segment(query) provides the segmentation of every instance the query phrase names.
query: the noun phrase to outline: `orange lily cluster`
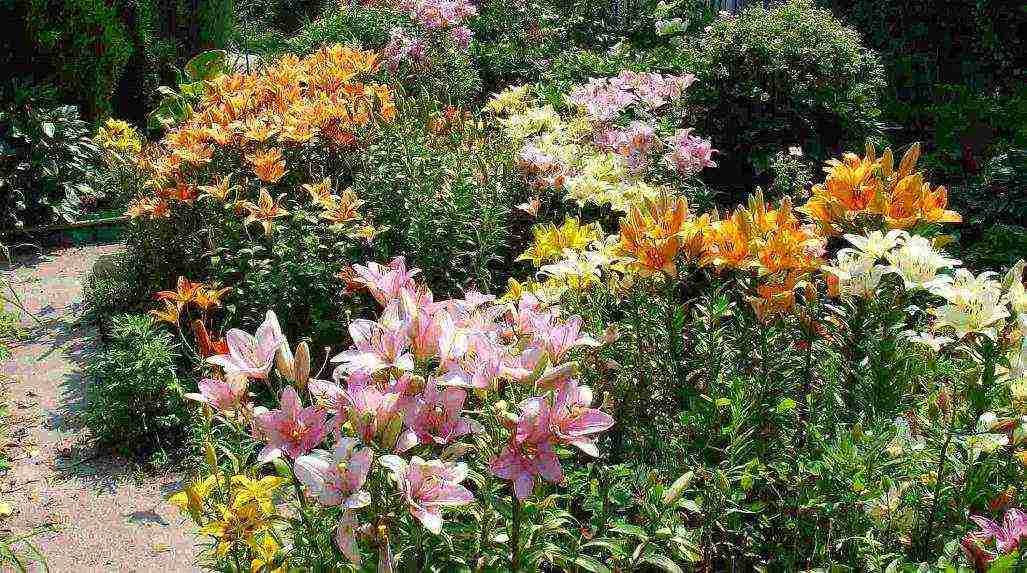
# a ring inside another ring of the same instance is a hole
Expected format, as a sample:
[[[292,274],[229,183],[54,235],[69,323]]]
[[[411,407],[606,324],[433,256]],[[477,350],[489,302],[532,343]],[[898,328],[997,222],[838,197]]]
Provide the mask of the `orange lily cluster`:
[[[795,304],[794,290],[803,278],[823,264],[826,241],[813,226],[801,223],[787,198],[775,209],[768,209],[761,193],[757,192],[745,207],[741,206],[723,220],[717,213],[692,216],[684,199],[666,194],[634,206],[620,222],[620,251],[631,258],[630,268],[645,275],[661,272],[669,276],[677,275],[676,263],[682,257],[698,266],[724,269],[756,271],[759,281],[751,301],[761,318],[786,311]]]
[[[157,292],[154,298],[164,304],[164,310],[152,310],[148,313],[159,322],[166,322],[177,327],[180,323],[183,311],[192,304],[201,311],[201,317],[192,321],[191,326],[201,356],[205,357],[228,352],[227,345],[224,339],[212,339],[209,333],[205,322],[210,311],[222,305],[222,299],[231,289],[227,287],[223,288],[198,282],[194,282],[179,276],[175,290]]]
[[[887,148],[879,159],[873,145],[868,145],[864,158],[848,152],[842,159],[830,159],[823,170],[827,173],[826,182],[813,186],[810,200],[800,209],[818,223],[824,233],[830,235],[839,235],[846,232],[863,232],[876,229],[908,229],[919,223],[944,223],[961,221],[961,216],[955,211],[947,210],[947,192],[944,186],[933,188],[924,179],[923,173],[915,170],[920,151],[919,144],[913,144],[895,171],[892,151]]]
[[[646,199],[641,203],[633,206],[626,217],[620,220],[620,250],[633,258],[632,268],[645,276],[659,271],[673,277],[677,275],[676,261],[683,252],[692,261],[697,261],[703,250],[703,236],[710,223],[710,216],[692,217],[684,198],[663,193],[655,199]]]
[[[289,160],[295,161],[296,151],[316,139],[329,146],[348,147],[356,144],[361,133],[378,121],[391,122],[397,114],[393,94],[388,86],[362,80],[379,70],[379,54],[336,45],[302,58],[288,55],[256,73],[224,75],[207,82],[204,97],[189,120],[171,131],[140,161],[151,176],[148,186],[153,190],[153,197],[141,197],[128,211],[132,217],[154,218],[166,215],[174,202],[191,203],[203,195],[226,199],[229,188],[226,180],[210,185],[199,185],[204,167],[229,154],[228,164],[247,166],[261,183],[275,185],[289,173]]]

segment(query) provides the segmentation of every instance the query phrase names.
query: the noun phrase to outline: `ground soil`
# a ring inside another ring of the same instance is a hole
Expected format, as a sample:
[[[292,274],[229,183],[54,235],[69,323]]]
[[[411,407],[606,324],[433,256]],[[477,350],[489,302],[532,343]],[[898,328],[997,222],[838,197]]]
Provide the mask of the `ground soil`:
[[[37,256],[21,251],[14,268],[15,286],[27,307],[43,322],[42,326],[26,321],[27,339],[14,345],[12,358],[0,366],[10,412],[5,439],[12,466],[0,479],[0,501],[8,503],[14,513],[0,522],[3,533],[21,534],[39,528],[43,531],[31,540],[45,555],[51,572],[194,571],[194,541],[188,524],[166,500],[170,493],[180,488],[180,474],[172,469],[158,470],[139,462],[97,450],[82,422],[86,383],[80,372],[84,361],[99,346],[94,324],[82,319],[82,281],[97,257],[116,251],[116,244],[62,249]]]

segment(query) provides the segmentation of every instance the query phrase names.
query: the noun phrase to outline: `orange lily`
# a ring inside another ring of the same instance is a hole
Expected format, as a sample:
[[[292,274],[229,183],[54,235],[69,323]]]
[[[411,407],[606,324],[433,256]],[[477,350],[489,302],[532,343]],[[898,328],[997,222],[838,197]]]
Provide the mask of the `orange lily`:
[[[264,230],[265,235],[270,235],[272,231],[275,219],[289,215],[289,211],[285,210],[281,205],[284,195],[280,196],[277,200],[272,199],[267,190],[262,188],[260,191],[257,204],[247,201],[241,202],[241,207],[250,213],[244,221],[244,225],[248,225],[254,222],[260,222]]]

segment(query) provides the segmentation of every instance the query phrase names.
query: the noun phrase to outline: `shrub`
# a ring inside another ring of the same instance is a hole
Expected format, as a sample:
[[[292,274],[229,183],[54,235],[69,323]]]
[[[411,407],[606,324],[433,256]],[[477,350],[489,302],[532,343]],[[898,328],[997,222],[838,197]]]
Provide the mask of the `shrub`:
[[[14,84],[15,96],[12,103],[0,111],[0,153],[4,157],[0,169],[0,227],[9,228],[74,221],[84,205],[94,203],[104,193],[97,184],[102,166],[99,151],[93,143],[89,125],[81,119],[76,108],[69,106],[50,107],[37,105],[28,95],[29,86]]]
[[[477,40],[472,46],[474,62],[481,74],[486,93],[497,91],[509,85],[537,81],[550,67],[555,59],[568,50],[569,44],[563,20],[544,2],[531,1],[519,3],[510,3],[497,0],[486,0],[479,5],[479,13],[471,25]]]
[[[1020,62],[1025,49],[1023,30],[1027,27],[1027,13],[1014,3],[997,0],[983,0],[979,2],[935,2],[924,0],[883,4],[870,0],[845,1],[817,0],[820,4],[828,6],[863,34],[866,44],[880,53],[886,67],[887,86],[882,99],[883,118],[896,128],[895,137],[925,141],[926,159],[936,174],[949,182],[963,181],[976,173],[973,163],[982,164],[1011,146],[1022,148],[1026,145],[1024,67]]]
[[[373,219],[389,229],[382,237],[376,252],[380,256],[402,253],[423,270],[426,283],[439,294],[456,295],[469,284],[486,292],[505,282],[512,258],[509,246],[513,206],[526,195],[522,186],[510,168],[512,159],[505,147],[484,139],[483,134],[468,113],[456,108],[439,109],[412,102],[404,106],[400,121],[386,134],[367,148],[362,158],[363,164],[354,180],[353,189],[368,201],[366,208]]]
[[[960,245],[964,257],[976,267],[996,269],[1009,266],[1023,256],[1027,233],[1023,224],[1027,217],[1027,199],[1022,191],[1027,183],[1027,150],[1012,149],[995,157],[986,164],[979,175],[953,191],[953,200],[963,210],[974,215],[967,217],[965,226],[960,235]]]
[[[90,382],[84,420],[100,444],[133,454],[145,452],[154,448],[165,449],[175,445],[183,436],[190,417],[184,406],[183,391],[176,373],[177,351],[169,333],[155,329],[153,320],[149,316],[123,315],[112,320],[110,345],[90,358],[84,371]]]
[[[443,103],[466,105],[475,100],[482,92],[482,81],[468,53],[468,46],[459,44],[453,37],[453,30],[466,30],[466,16],[454,9],[446,13],[451,20],[438,25],[419,22],[417,10],[401,3],[394,4],[345,6],[325,12],[323,16],[307,25],[288,42],[288,50],[300,55],[306,55],[324,47],[339,43],[356,45],[366,49],[383,51],[389,71],[401,81],[407,93],[414,96],[425,95]]]
[[[864,47],[857,32],[845,26],[828,11],[814,8],[809,1],[796,0],[767,9],[758,6],[745,8],[737,15],[722,15],[688,46],[686,70],[698,76],[691,100],[699,109],[700,129],[717,143],[722,168],[711,173],[708,182],[740,190],[750,189],[774,152],[798,144],[813,160],[821,160],[845,147],[857,146],[878,131],[878,98],[883,85],[883,68],[876,54]]]
[[[97,259],[89,273],[83,281],[83,298],[89,313],[101,320],[130,310],[145,298],[149,298],[150,292],[140,292],[142,281],[138,275],[139,271],[138,258],[133,256],[128,252],[120,251],[116,253],[105,255]]]

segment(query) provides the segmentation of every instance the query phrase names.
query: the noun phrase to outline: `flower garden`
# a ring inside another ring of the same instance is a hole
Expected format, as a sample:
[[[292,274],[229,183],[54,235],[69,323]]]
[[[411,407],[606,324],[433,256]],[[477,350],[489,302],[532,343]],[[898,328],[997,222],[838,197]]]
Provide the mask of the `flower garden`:
[[[887,85],[880,56],[831,11],[804,0],[719,14],[704,2],[645,3],[630,25],[600,13],[527,1],[513,6],[464,0],[391,0],[326,6],[279,45],[252,29],[225,44],[260,56],[240,64],[228,49],[189,54],[177,87],[162,87],[144,123],[101,114],[82,146],[95,162],[94,199],[74,201],[76,214],[104,204],[126,216],[121,249],[85,277],[85,298],[106,344],[89,365],[88,427],[102,447],[136,458],[172,456],[184,485],[167,499],[195,532],[197,568],[224,572],[325,571],[1014,571],[1024,566],[1019,545],[1027,536],[1022,485],[1027,466],[1027,294],[1023,242],[994,247],[988,219],[969,182],[951,182],[939,147],[887,136],[873,109]],[[63,204],[48,199],[0,213],[18,226]]]

